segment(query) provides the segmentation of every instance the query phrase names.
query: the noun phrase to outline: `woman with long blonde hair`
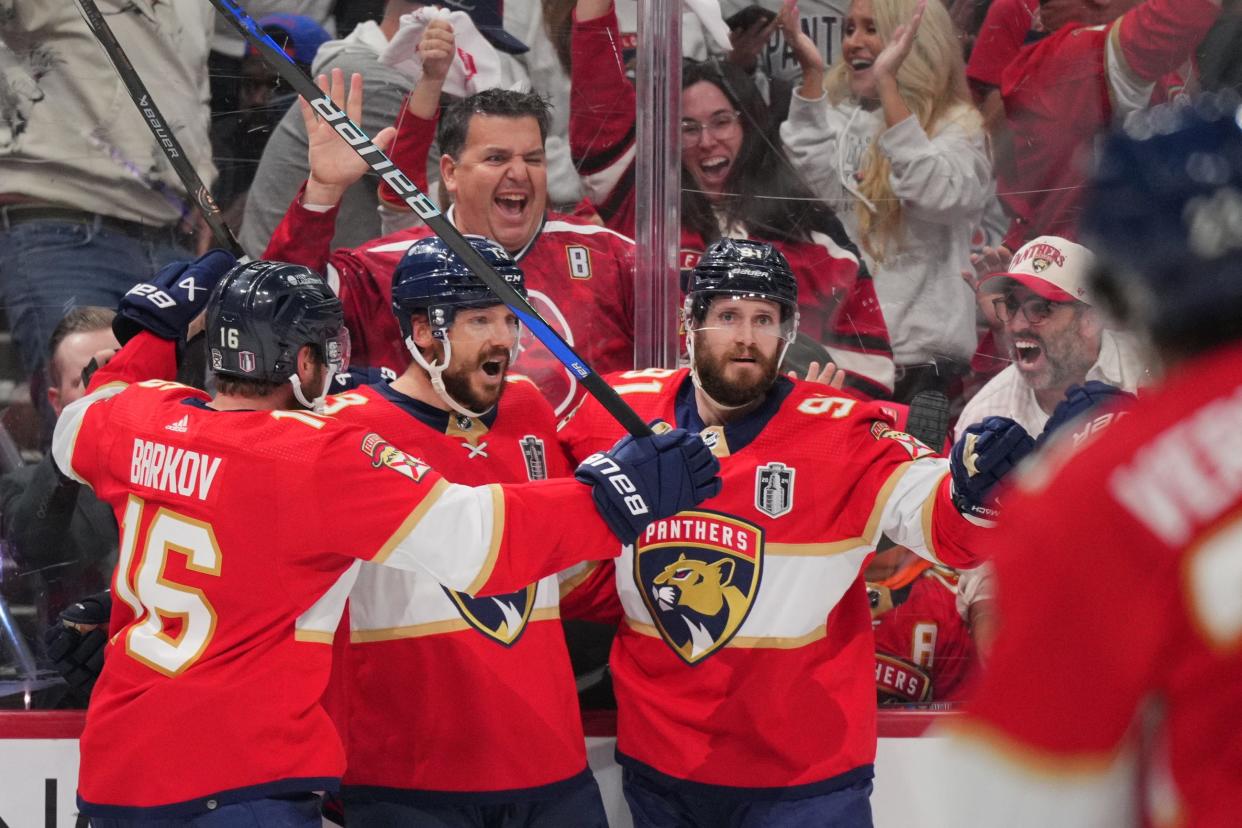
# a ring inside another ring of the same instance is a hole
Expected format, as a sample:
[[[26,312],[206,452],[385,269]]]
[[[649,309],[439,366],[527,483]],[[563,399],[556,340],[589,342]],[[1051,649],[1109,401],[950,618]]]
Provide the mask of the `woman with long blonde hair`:
[[[952,21],[940,0],[853,0],[843,30],[841,54],[829,72],[813,42],[800,30],[796,5],[788,1],[783,14],[786,37],[802,66],[803,78],[780,133],[792,158],[815,191],[834,208],[868,259],[892,340],[898,371],[896,399],[903,401],[924,388],[947,390],[953,377],[965,373],[976,346],[974,296],[959,274],[970,269],[970,242],[994,187],[986,135],[966,84],[961,48]]]

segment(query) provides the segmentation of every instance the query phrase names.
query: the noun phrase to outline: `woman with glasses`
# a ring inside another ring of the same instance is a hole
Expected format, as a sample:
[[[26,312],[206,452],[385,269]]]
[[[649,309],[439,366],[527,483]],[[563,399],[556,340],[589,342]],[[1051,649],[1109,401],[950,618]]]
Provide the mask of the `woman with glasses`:
[[[892,338],[898,375],[896,399],[904,401],[923,388],[947,390],[953,377],[964,374],[977,345],[974,296],[959,274],[970,269],[970,242],[995,185],[981,116],[971,102],[959,44],[950,16],[941,2],[922,0],[853,0],[844,24],[841,56],[827,73],[821,53],[799,27],[796,6],[788,7],[784,22],[786,37],[802,65],[803,79],[781,133],[793,159],[814,190],[837,210],[851,236],[858,242],[871,269]]]
[[[682,162],[681,233],[682,269],[692,268],[708,243],[722,237],[747,238],[773,243],[788,259],[799,283],[802,341],[822,361],[825,351],[846,373],[849,385],[871,396],[890,396],[894,371],[887,331],[870,277],[835,214],[810,191],[787,158],[760,93],[743,70],[724,61],[685,62],[682,74]],[[593,207],[609,228],[633,235],[635,219],[633,172],[637,149],[634,142],[635,92],[626,79],[612,0],[579,0],[574,22],[570,132],[571,148]]]

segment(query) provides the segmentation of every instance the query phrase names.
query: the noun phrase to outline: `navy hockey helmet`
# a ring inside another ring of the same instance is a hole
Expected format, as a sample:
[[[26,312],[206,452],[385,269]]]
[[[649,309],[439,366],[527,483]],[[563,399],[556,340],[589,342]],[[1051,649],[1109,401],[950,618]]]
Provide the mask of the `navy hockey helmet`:
[[[238,265],[221,279],[208,303],[206,329],[211,366],[215,373],[242,379],[284,383],[297,374],[297,352],[303,345],[314,344],[333,371],[348,365],[349,347],[342,305],[321,276],[306,267],[278,262],[258,260]]]
[[[687,325],[702,321],[713,298],[721,295],[774,301],[781,306],[783,327],[788,328],[788,340],[796,333],[798,310],[798,290],[796,280],[786,257],[771,244],[739,239],[721,238],[710,245],[689,275],[685,288]]]
[[[394,269],[392,280],[392,308],[405,338],[412,337],[410,315],[416,312],[426,312],[434,334],[442,339],[458,309],[486,307],[502,304],[502,300],[438,237],[432,236],[414,242]],[[470,245],[519,293],[525,296],[524,274],[507,251],[497,243],[483,236],[467,235]]]
[[[1085,207],[1081,229],[1084,242],[1093,248],[1099,265],[1088,279],[1097,304],[1130,328],[1149,335],[1158,348],[1192,354],[1213,344],[1242,337],[1242,113],[1236,95],[1206,95],[1191,106],[1162,105],[1135,119],[1106,141]]]

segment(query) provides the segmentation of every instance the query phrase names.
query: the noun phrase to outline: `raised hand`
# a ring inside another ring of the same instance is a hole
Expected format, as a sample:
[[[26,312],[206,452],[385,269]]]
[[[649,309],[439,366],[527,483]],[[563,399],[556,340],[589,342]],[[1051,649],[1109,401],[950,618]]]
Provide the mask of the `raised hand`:
[[[839,390],[843,387],[846,376],[844,369],[840,369],[831,361],[825,363],[822,369],[817,361],[811,361],[807,369],[805,381],[820,383]],[[787,375],[792,379],[798,379],[797,371],[790,371]]]
[[[418,46],[418,51],[422,59],[424,75],[427,80],[440,82],[444,81],[456,55],[455,37],[451,24],[443,18],[435,18],[428,23]]]
[[[896,28],[889,40],[872,65],[872,72],[878,84],[886,79],[895,80],[900,67],[910,52],[925,11],[927,0],[920,0],[910,20]]]
[[[299,99],[308,138],[308,156],[310,171],[303,203],[326,205],[336,204],[346,189],[371,168],[338,133],[335,127],[320,117],[304,99]],[[347,92],[343,70],[333,69],[330,76],[320,75],[317,80],[320,89],[357,124],[361,121],[363,98],[362,76],[356,72],[351,76]],[[388,127],[373,137],[374,144],[386,153],[396,134],[395,128]]]

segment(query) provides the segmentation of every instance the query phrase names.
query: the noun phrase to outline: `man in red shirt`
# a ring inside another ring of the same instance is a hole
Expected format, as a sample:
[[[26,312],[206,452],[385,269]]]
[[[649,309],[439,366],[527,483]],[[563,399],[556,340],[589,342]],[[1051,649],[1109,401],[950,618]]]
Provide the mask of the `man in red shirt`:
[[[1039,15],[1047,36],[1022,48],[1001,75],[1001,91],[1013,147],[1012,174],[1004,167],[998,168],[998,191],[1013,219],[1004,244],[1011,252],[1041,234],[1076,240],[1083,193],[1095,140],[1103,130],[1151,104],[1155,95],[1165,95],[1179,83],[1177,76],[1220,13],[1220,0],[1103,0],[1042,0]]]
[[[391,151],[394,161],[418,180],[438,125],[442,181],[454,202],[445,215],[463,233],[486,236],[500,243],[524,270],[529,298],[538,311],[597,371],[604,372],[633,366],[633,241],[613,230],[547,210],[547,175],[544,148],[548,124],[547,104],[538,95],[494,89],[454,102],[441,113],[417,114],[420,87],[411,98]],[[343,301],[359,364],[403,366],[409,361],[402,337],[391,311],[391,275],[399,259],[414,242],[432,234],[425,225],[399,231],[352,249],[328,250],[342,192],[369,169],[330,127],[308,115],[310,176],[273,235],[264,256],[301,264],[324,273]],[[584,393],[574,377],[540,344],[527,334],[515,369],[534,380],[560,415]],[[344,79],[336,72],[331,87],[338,101],[345,102]],[[361,84],[357,81],[347,104],[359,107]]]
[[[1146,334],[1168,377],[1101,433],[1051,441],[1008,498],[995,552],[1001,629],[969,718],[957,727],[951,760],[942,764],[944,783],[956,792],[952,825],[994,824],[1002,813],[1010,826],[1167,825],[1224,826],[1236,824],[1242,805],[1242,769],[1235,724],[1242,701],[1242,523],[1242,477],[1235,442],[1242,419],[1242,233],[1242,113],[1234,102],[1207,98],[1186,111],[1164,110],[1110,140],[1084,214],[1083,234],[1103,263],[1092,278],[1095,294],[1120,321]]]

